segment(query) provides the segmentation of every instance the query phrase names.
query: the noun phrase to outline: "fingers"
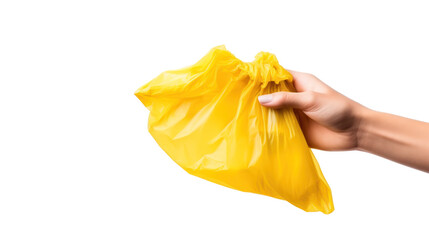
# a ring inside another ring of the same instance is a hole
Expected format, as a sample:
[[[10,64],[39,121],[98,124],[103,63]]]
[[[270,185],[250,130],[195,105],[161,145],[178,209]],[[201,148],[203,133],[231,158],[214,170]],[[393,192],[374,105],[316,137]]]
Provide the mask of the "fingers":
[[[292,75],[294,80],[293,81],[294,86],[298,92],[308,91],[309,90],[314,90],[314,84],[311,83],[315,80],[312,77],[312,75],[306,73],[289,70],[286,70]]]
[[[295,78],[299,78],[302,77],[305,73],[306,75],[306,73],[295,71],[287,69],[288,72],[291,73],[291,74],[295,80]]]
[[[332,90],[331,88],[315,76],[311,74],[307,73],[290,70],[286,70],[291,73],[294,79],[293,83],[295,87],[298,92],[310,91],[326,93]]]
[[[303,110],[307,110],[315,104],[316,100],[316,94],[313,92],[307,91],[309,92],[278,92],[270,94],[264,95],[259,96],[258,99],[261,104],[266,107],[274,108],[276,109],[286,107],[290,107]]]

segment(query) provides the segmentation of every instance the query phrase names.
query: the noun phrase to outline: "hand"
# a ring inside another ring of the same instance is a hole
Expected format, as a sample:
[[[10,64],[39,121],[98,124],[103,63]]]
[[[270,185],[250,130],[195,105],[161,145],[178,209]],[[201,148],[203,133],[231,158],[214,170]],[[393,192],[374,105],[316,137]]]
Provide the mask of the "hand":
[[[360,121],[359,113],[366,108],[332,89],[316,77],[310,74],[292,71],[288,71],[294,76],[294,86],[298,92],[279,92],[267,95],[263,95],[258,97],[261,104],[266,107],[277,108],[291,107],[295,109],[296,115],[300,123],[303,132],[310,147],[325,150],[350,150],[358,148],[358,132]]]

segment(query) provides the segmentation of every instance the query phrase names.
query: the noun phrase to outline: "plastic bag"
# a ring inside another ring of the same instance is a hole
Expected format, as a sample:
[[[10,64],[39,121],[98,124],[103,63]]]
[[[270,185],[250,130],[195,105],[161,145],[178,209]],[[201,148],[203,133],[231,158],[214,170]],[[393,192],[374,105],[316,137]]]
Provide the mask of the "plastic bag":
[[[274,54],[260,52],[251,63],[243,62],[226,50],[224,46],[214,48],[196,64],[179,70],[166,71],[137,90],[135,94],[150,111],[148,126],[149,131],[159,145],[178,165],[191,174],[224,186],[243,191],[261,194],[285,200],[306,211],[320,211],[324,213],[330,213],[334,210],[330,187],[327,183],[311,150],[307,144],[293,110],[289,108],[275,110],[261,106],[256,98],[260,95],[281,91],[294,91],[292,75],[279,64]]]

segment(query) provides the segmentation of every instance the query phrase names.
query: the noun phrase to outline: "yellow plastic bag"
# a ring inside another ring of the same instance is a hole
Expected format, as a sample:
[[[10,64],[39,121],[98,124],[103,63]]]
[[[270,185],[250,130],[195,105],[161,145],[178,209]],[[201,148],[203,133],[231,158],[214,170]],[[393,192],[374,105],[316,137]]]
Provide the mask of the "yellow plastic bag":
[[[189,173],[218,184],[242,191],[261,194],[285,200],[306,211],[319,211],[330,214],[334,209],[330,188],[326,181],[312,152],[308,146],[292,109],[288,108],[277,110],[267,108],[260,105],[257,96],[280,91],[294,91],[292,75],[279,64],[274,54],[260,52],[252,63],[246,63],[238,59],[222,46],[214,48],[196,64],[179,70],[166,71],[137,90],[135,94],[150,111],[148,126],[149,131],[162,149],[178,164]]]

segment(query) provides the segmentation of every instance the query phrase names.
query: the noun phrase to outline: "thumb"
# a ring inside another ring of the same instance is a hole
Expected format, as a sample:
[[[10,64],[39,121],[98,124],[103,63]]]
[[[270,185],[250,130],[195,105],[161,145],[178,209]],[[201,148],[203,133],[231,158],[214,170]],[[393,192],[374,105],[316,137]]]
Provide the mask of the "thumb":
[[[278,108],[289,107],[305,110],[312,106],[315,102],[316,94],[313,92],[307,91],[309,92],[278,92],[270,94],[264,95],[259,96],[258,99],[262,106],[278,109]]]

